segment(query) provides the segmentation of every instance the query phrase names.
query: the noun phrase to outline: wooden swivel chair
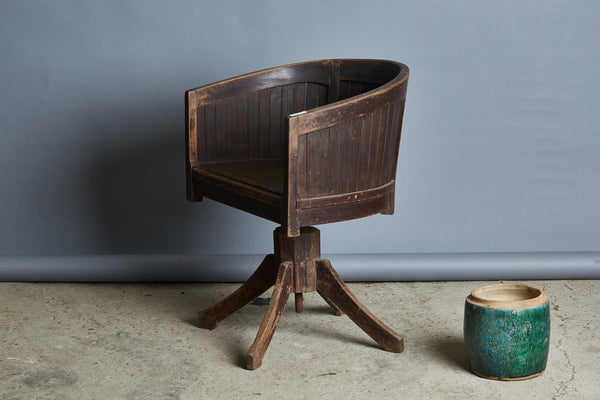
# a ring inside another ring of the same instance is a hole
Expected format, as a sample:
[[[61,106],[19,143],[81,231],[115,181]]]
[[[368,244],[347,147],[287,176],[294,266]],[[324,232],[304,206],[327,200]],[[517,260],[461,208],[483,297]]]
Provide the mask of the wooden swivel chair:
[[[332,59],[288,65],[260,71],[186,91],[186,159],[187,197],[189,201],[199,201],[206,197],[281,224],[274,232],[274,253],[267,255],[252,276],[229,297],[199,313],[200,327],[211,329],[219,322],[275,285],[271,300],[255,340],[247,355],[247,369],[259,368],[290,294],[295,292],[296,312],[302,312],[303,293],[317,291],[338,315],[345,314],[387,351],[398,352],[403,351],[403,338],[380,321],[357,300],[326,259],[321,259],[319,230],[311,226],[379,214],[392,214],[394,207],[394,183],[409,68],[397,62],[377,60]]]

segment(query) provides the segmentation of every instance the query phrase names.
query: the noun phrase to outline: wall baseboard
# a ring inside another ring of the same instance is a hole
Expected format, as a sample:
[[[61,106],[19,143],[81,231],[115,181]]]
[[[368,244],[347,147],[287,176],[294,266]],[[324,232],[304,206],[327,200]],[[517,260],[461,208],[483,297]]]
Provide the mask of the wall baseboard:
[[[520,280],[543,279],[600,279],[600,252],[523,252],[519,253],[461,253],[405,254],[341,254],[323,255],[331,260],[335,268],[346,281],[433,281],[456,280]],[[100,255],[96,256],[74,256],[44,257],[22,256],[0,257],[0,281],[73,282],[243,282],[262,261],[263,255]]]

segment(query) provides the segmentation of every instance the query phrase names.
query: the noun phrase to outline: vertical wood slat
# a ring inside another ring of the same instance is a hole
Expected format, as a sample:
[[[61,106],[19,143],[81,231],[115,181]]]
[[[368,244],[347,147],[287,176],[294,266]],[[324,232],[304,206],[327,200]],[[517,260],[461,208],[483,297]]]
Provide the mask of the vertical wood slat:
[[[370,121],[370,130],[369,153],[368,169],[367,173],[368,177],[364,184],[364,189],[376,186],[376,183],[372,181],[376,173],[379,172],[377,168],[378,162],[378,146],[380,137],[379,126],[379,122],[380,112],[373,112],[368,118]]]
[[[307,172],[306,177],[307,181],[306,185],[307,195],[312,196],[318,195],[317,185],[318,185],[319,176],[321,172],[319,165],[319,143],[321,130],[306,137],[306,143],[307,153],[306,158]]]
[[[325,173],[321,184],[320,191],[325,195],[329,195],[335,193],[336,187],[336,183],[339,183],[338,171],[336,166],[343,156],[337,152],[338,144],[340,142],[340,138],[333,133],[331,128],[328,128],[327,141],[324,145],[325,147],[323,153],[325,157]]]
[[[329,151],[330,133],[330,129],[328,128],[322,131],[319,143],[317,160],[320,167],[320,171],[319,178],[317,182],[317,190],[319,194],[325,195],[328,193],[328,189],[327,185],[329,181],[328,177],[331,172],[330,163]],[[335,158],[333,154],[331,158]]]
[[[338,101],[362,94],[375,88],[379,86],[371,83],[357,81],[341,80],[338,84],[338,95],[335,101]]]
[[[326,103],[329,104],[333,103],[339,100],[339,88],[340,80],[339,69],[339,65],[332,65],[330,72],[330,83],[327,95]]]
[[[329,140],[330,132],[328,128],[315,132],[307,136],[306,141],[307,155],[306,163],[307,167],[306,184],[307,195],[312,196],[320,196],[328,193],[327,183],[328,183],[328,176],[332,169],[328,167]]]
[[[207,158],[206,137],[206,120],[205,116],[206,112],[206,107],[197,107],[196,111],[195,130],[196,128],[195,143],[196,149],[195,158],[200,162],[206,162]]]
[[[266,159],[270,158],[270,90],[263,90],[258,93],[259,99],[259,132],[258,136],[259,142],[259,159]]]
[[[377,187],[381,185],[380,181],[381,173],[383,166],[383,159],[384,155],[383,153],[385,141],[385,135],[386,133],[381,124],[385,124],[384,118],[385,116],[384,112],[385,107],[383,107],[373,114],[373,118],[372,131],[376,137],[372,137],[372,152],[373,156],[371,166],[372,169],[369,187]]]
[[[307,95],[308,83],[298,83],[287,85],[282,87],[281,112],[281,118],[280,143],[284,145],[285,141],[283,135],[285,135],[285,116],[304,110],[307,102]],[[284,149],[280,149],[283,155]]]
[[[225,157],[227,153],[227,102],[219,102],[215,104],[215,144],[216,142],[215,151],[215,161],[222,161],[226,159]]]
[[[307,93],[308,83],[293,84],[294,89],[292,109],[292,113],[300,112],[301,111],[306,110],[306,97]]]
[[[324,173],[321,174],[321,178],[319,182],[319,193],[326,195],[333,193],[334,176],[335,172],[333,168],[335,160],[339,158],[339,155],[335,153],[335,140],[330,128],[328,128],[321,138],[321,157],[323,158],[322,167]]]
[[[226,127],[226,144],[225,153],[232,159],[238,159],[239,155],[239,151],[237,147],[239,140],[238,134],[239,132],[239,119],[237,105],[237,98],[225,100],[224,102],[226,113],[225,125]]]
[[[395,178],[393,171],[396,158],[394,153],[395,145],[394,140],[395,136],[395,132],[393,128],[395,119],[397,119],[398,108],[395,102],[387,106],[387,114],[385,130],[387,134],[385,150],[385,161],[382,169],[381,180],[382,184],[390,181]]]
[[[338,95],[335,101],[339,101],[348,98],[349,85],[349,81],[340,81],[338,84]]]
[[[394,146],[394,150],[393,157],[396,158],[398,154],[399,150],[400,141],[403,118],[403,112],[405,105],[405,98],[395,104],[395,112],[394,110],[395,123],[392,130],[395,139]],[[397,164],[396,162],[392,165],[391,172],[391,179],[395,179]]]
[[[308,169],[307,142],[307,135],[301,135],[298,139],[298,148],[297,171],[297,190],[300,197],[306,197],[308,190],[307,174],[308,174],[307,167]]]
[[[321,95],[320,89],[325,85],[308,84],[306,88],[306,94],[305,109],[309,109],[317,107],[324,102],[324,98],[326,101],[326,97],[320,97]]]
[[[227,117],[226,122],[226,142],[227,144],[226,151],[228,159],[239,160],[244,160],[248,158],[248,153],[247,110],[247,100],[245,94],[228,100],[226,108]]]
[[[235,102],[237,113],[239,117],[239,121],[236,125],[236,131],[233,136],[236,138],[234,142],[234,148],[238,152],[233,156],[238,159],[249,160],[249,147],[248,114],[248,103],[247,94],[244,95],[239,96]]]
[[[283,123],[284,119],[281,114],[282,106],[282,87],[275,87],[270,90],[269,105],[269,151],[268,158],[276,158],[276,155],[281,155],[281,130],[283,127]]]
[[[260,154],[259,147],[260,140],[259,119],[259,94],[257,92],[247,94],[247,124],[248,132],[247,130],[248,159],[258,159]]]
[[[304,82],[275,87],[234,97],[197,107],[196,116],[198,131],[196,147],[198,162],[215,162],[227,160],[267,159],[280,159],[284,157],[284,147],[285,121],[287,115],[322,105],[326,99],[328,89],[327,85]]]
[[[356,191],[363,190],[366,186],[368,178],[369,167],[370,157],[371,157],[370,150],[370,142],[371,128],[370,130],[371,120],[368,118],[363,118],[361,122],[360,136],[359,145],[358,168],[359,174]]]
[[[216,146],[216,138],[215,134],[216,128],[216,109],[215,104],[208,104],[204,107],[205,120],[205,124],[203,128],[205,129],[206,160],[207,161],[213,161],[215,158],[217,153]]]
[[[384,135],[382,140],[381,161],[381,169],[379,173],[379,186],[383,185],[388,182],[385,178],[389,175],[386,171],[390,166],[390,147],[392,147],[391,140],[392,134],[388,128],[390,124],[390,120],[393,116],[392,112],[393,108],[393,104],[389,104],[381,108],[381,115],[380,128]]]
[[[352,192],[357,191],[360,178],[359,167],[359,155],[361,132],[362,122],[359,118],[350,121],[348,130],[351,132],[351,144],[350,155],[348,161],[348,170],[346,174],[348,181],[345,188],[345,192]]]
[[[282,159],[286,150],[282,147],[285,145],[286,141],[284,137],[285,132],[285,128],[286,116],[293,113],[294,97],[294,85],[288,85],[281,87],[281,105],[280,120],[279,137],[280,149],[278,154],[281,154]]]
[[[329,182],[330,194],[347,192],[348,188],[353,176],[352,166],[349,162],[350,156],[352,149],[352,131],[348,127],[343,128],[339,126],[330,127],[330,132],[329,141],[331,150],[336,156],[330,158],[335,161],[332,163],[329,175]]]

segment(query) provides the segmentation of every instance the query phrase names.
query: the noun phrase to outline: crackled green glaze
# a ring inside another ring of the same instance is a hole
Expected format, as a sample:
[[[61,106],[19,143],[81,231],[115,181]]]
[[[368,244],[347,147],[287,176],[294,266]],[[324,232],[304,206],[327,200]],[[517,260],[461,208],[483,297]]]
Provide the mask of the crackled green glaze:
[[[550,321],[549,302],[539,306],[521,309],[502,309],[479,306],[466,301],[465,305],[464,326],[464,336],[466,350],[471,369],[474,373],[487,378],[506,380],[515,379],[525,379],[538,375],[545,369],[549,350]]]

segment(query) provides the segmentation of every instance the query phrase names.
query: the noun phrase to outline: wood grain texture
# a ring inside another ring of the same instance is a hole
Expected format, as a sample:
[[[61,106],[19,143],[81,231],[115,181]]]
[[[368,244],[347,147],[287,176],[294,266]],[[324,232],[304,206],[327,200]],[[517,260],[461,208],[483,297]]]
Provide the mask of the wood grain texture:
[[[246,356],[246,368],[253,370],[260,366],[285,308],[289,295],[294,292],[297,314],[303,311],[304,293],[317,291],[338,316],[345,314],[387,351],[402,352],[404,344],[403,338],[374,316],[364,305],[360,303],[335,271],[328,260],[321,259],[320,231],[313,227],[305,227],[300,230],[300,237],[288,237],[282,226],[273,231],[274,254],[269,254],[246,283],[222,301],[198,313],[201,328],[214,329],[219,322],[239,309],[275,284],[268,307],[255,339]]]
[[[294,268],[293,284],[295,293],[302,293],[311,292],[316,289],[316,277],[315,264],[314,260],[320,258],[320,235],[319,230],[313,227],[303,227],[298,237],[288,237],[284,229],[279,228],[274,231],[274,243],[276,251],[276,255],[281,262],[288,261],[293,262]]]
[[[214,329],[218,323],[263,293],[268,289],[275,284],[275,276],[277,269],[276,257],[272,254],[266,256],[262,263],[244,284],[229,296],[220,302],[198,313],[199,325],[201,328]]]
[[[253,275],[235,292],[220,302],[204,310],[199,313],[200,327],[212,329],[222,320],[262,293],[274,284],[274,290],[260,328],[246,358],[246,367],[251,370],[260,367],[268,346],[273,336],[278,323],[284,311],[289,295],[294,292],[296,313],[303,312],[303,294],[316,290],[330,306],[337,316],[345,314],[386,350],[400,353],[403,349],[403,338],[385,325],[358,301],[332,267],[329,261],[320,258],[320,231],[313,227],[302,227],[299,237],[288,237],[283,227],[279,227],[273,233],[274,253],[267,256]]]
[[[262,365],[262,361],[283,312],[289,296],[293,289],[292,262],[283,262],[280,266],[270,303],[256,337],[247,354],[246,361],[247,369],[252,370],[256,369]]]
[[[195,201],[208,197],[282,224],[289,236],[298,236],[303,226],[363,217],[377,213],[393,213],[393,192],[409,68],[396,62],[377,60],[356,60],[334,59],[283,66],[245,75],[195,89],[186,92],[186,167],[188,200]],[[372,193],[378,193],[380,198],[374,199]],[[369,194],[364,202],[363,191]],[[269,172],[264,166],[275,169]],[[244,204],[244,196],[250,200]]]
[[[258,159],[281,159],[285,157],[284,141],[286,119],[288,115],[318,106],[320,98],[327,89],[326,85],[305,82],[279,86],[242,94],[215,102],[201,105],[196,108],[197,129],[193,139],[195,144],[195,157],[198,163],[225,161],[236,161]]]
[[[248,281],[227,298],[199,313],[200,327],[212,329],[220,321],[274,285],[273,295],[260,328],[246,358],[246,367],[252,370],[260,367],[290,294],[295,292],[296,312],[303,311],[303,293],[317,291],[339,316],[344,313],[387,351],[403,351],[403,339],[366,309],[349,290],[328,261],[320,259],[320,231],[310,225],[340,221],[393,211],[396,170],[409,68],[393,61],[333,59],[289,65],[256,72],[186,91],[186,180],[188,201],[199,201],[204,196],[281,224],[274,232],[274,254],[268,255]]]
[[[329,260],[316,260],[318,281],[317,290],[319,294],[337,309],[344,313],[367,334],[387,351],[398,353],[403,351],[404,347],[404,340],[402,336],[398,334],[382,322],[363,305],[355,297],[332,267]]]
[[[249,160],[245,161],[231,161],[202,164],[195,168],[197,176],[206,176],[210,175],[224,180],[228,180],[237,182],[241,185],[247,185],[250,189],[254,188],[271,192],[276,195],[281,196],[283,191],[284,167],[282,160]]]

